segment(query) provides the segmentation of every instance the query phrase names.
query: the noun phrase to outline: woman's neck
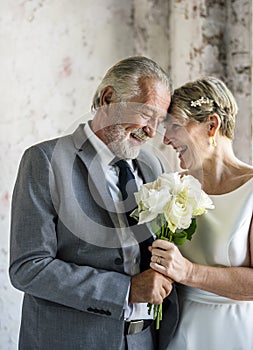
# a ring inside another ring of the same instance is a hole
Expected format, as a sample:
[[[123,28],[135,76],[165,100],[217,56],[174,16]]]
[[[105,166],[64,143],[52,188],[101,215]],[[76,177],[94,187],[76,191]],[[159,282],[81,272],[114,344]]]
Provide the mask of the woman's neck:
[[[218,144],[210,157],[202,162],[202,166],[197,169],[189,169],[189,174],[197,178],[201,183],[204,191],[209,194],[219,194],[226,193],[238,187],[245,182],[251,177],[253,176],[253,167],[239,160],[234,154],[231,143],[225,142]]]

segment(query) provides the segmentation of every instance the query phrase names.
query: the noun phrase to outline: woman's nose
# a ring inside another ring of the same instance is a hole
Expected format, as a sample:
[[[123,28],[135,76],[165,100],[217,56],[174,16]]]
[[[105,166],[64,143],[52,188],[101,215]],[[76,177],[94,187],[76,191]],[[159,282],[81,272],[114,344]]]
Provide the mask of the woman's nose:
[[[163,142],[165,145],[169,145],[170,144],[170,140],[166,135],[165,133],[163,140]]]
[[[171,143],[171,139],[169,127],[167,125],[165,132],[163,140],[163,142],[165,145],[169,145]]]

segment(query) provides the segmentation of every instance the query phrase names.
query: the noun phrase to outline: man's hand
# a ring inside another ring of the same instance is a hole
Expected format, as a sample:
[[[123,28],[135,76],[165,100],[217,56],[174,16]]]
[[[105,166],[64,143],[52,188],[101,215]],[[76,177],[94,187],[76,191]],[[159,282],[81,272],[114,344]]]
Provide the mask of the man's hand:
[[[145,302],[153,304],[161,304],[164,298],[170,294],[172,287],[173,281],[169,278],[149,268],[148,270],[136,275],[131,278],[131,282],[129,298],[129,303],[141,303]]]

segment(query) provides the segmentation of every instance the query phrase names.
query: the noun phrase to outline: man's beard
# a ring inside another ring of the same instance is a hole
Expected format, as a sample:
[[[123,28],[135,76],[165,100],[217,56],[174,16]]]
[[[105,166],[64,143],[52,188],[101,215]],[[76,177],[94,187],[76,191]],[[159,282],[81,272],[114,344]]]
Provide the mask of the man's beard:
[[[125,130],[121,125],[115,125],[109,127],[106,132],[107,145],[110,150],[115,154],[115,156],[121,159],[135,159],[139,154],[141,145],[134,145],[129,138],[126,137]]]

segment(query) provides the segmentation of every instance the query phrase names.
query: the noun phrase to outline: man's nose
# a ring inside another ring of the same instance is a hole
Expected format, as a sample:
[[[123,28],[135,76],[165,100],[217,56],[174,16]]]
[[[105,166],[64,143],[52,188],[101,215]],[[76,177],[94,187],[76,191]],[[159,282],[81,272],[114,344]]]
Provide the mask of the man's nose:
[[[158,118],[151,118],[148,122],[146,126],[143,129],[150,138],[151,138],[155,137],[158,125]]]

